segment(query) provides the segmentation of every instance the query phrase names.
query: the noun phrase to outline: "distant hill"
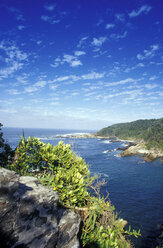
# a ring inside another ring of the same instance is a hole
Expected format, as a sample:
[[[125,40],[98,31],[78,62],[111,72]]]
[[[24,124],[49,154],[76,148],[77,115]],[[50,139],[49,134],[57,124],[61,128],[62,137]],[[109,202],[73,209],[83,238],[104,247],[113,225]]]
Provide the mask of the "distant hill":
[[[125,123],[115,124],[102,129],[97,133],[97,135],[114,138],[126,139],[143,140],[146,144],[148,149],[149,148],[156,147],[162,150],[163,150],[163,117],[159,119],[139,120],[131,122]]]

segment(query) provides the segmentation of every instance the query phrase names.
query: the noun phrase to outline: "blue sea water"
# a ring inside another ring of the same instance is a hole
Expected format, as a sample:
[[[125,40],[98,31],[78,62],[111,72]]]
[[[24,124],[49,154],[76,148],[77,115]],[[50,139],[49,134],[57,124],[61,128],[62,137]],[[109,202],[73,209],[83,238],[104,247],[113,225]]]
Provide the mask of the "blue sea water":
[[[83,157],[90,166],[90,170],[92,174],[98,174],[107,181],[107,184],[103,187],[102,192],[105,196],[107,191],[109,193],[109,197],[113,205],[114,205],[119,216],[127,220],[130,226],[136,230],[140,229],[142,235],[140,238],[132,240],[136,248],[155,248],[155,247],[159,233],[159,228],[163,221],[163,165],[157,160],[150,162],[144,162],[140,156],[120,157],[117,156],[119,152],[116,148],[124,146],[123,142],[110,143],[109,140],[93,139],[84,139],[80,138],[76,139],[68,138],[61,138],[65,143],[70,143],[74,152]],[[24,129],[25,137],[31,136],[39,137],[41,141],[48,142],[56,146],[60,138],[56,138],[56,135],[60,135],[72,133],[90,133],[90,131],[76,130],[61,130],[39,129]],[[22,129],[18,128],[3,128],[4,137],[12,147],[15,148],[19,142],[22,135]],[[108,150],[112,150],[112,152],[105,152]]]

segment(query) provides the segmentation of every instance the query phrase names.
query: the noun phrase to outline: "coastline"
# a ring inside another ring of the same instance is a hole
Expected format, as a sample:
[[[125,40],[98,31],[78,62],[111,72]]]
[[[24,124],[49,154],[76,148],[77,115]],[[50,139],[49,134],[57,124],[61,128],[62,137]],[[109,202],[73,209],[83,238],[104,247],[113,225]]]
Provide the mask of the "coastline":
[[[122,151],[119,155],[120,157],[137,155],[141,155],[144,160],[148,162],[151,162],[158,158],[160,158],[160,162],[163,163],[163,151],[162,151],[157,148],[155,148],[147,149],[144,141],[133,140],[127,140],[117,138],[119,137],[112,138],[114,137],[106,137],[98,135],[94,133],[71,133],[73,134],[59,135],[58,135],[53,138],[68,138],[77,139],[82,138],[80,139],[89,138],[94,138],[101,139],[110,140],[110,142],[125,142],[129,143],[125,146],[127,147],[120,148],[120,147],[116,149]]]

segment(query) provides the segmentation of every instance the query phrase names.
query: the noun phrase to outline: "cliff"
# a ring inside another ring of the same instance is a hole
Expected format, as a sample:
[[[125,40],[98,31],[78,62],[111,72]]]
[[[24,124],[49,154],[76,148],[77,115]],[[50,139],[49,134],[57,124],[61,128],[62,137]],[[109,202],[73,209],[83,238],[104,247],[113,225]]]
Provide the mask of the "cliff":
[[[2,168],[0,172],[0,243],[2,248],[17,248],[15,247],[32,248],[79,248],[79,242],[77,236],[80,225],[80,217],[76,213],[58,206],[58,197],[57,193],[50,189],[41,185],[37,178],[26,176],[20,176],[13,171]]]

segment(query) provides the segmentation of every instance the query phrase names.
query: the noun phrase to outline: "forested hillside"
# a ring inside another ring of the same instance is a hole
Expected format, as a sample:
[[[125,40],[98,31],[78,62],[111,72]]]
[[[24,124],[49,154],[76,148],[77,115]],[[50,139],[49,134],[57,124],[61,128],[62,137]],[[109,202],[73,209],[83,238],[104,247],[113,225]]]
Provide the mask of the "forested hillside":
[[[146,143],[148,148],[154,147],[158,147],[159,149],[163,149],[163,118],[159,119],[141,120],[125,123],[115,124],[102,129],[97,133],[98,135],[106,137],[115,137],[123,139],[129,139],[144,140]]]

